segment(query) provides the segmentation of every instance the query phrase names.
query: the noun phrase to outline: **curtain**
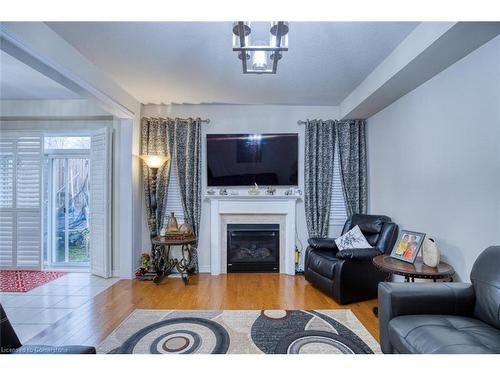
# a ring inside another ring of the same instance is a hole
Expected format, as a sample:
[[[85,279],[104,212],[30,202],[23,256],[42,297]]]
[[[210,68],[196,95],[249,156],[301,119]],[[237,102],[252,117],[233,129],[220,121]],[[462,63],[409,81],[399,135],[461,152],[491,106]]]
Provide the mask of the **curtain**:
[[[192,226],[195,236],[198,236],[201,216],[201,120],[199,119],[176,120],[176,126],[175,159],[178,175],[179,186],[184,213],[186,222]],[[192,256],[189,267],[196,272],[198,271],[198,262],[196,249],[193,249]]]
[[[149,118],[143,118],[141,126],[141,138],[142,142],[141,149],[141,154],[147,154],[170,155],[173,150],[174,144],[174,139],[175,123],[172,119]],[[151,188],[151,177],[150,169],[144,165],[143,170],[143,183],[146,205],[146,212],[151,236],[159,234],[160,229],[164,224],[164,215],[166,204],[168,185],[171,167],[171,161],[169,160],[158,170],[157,179],[157,207],[156,216],[152,211],[150,206]]]
[[[344,121],[337,121],[335,125],[339,148],[340,164],[342,183],[347,211],[349,215],[357,213],[366,213],[367,209],[367,163],[366,148],[365,129],[366,121],[362,120],[348,120]]]
[[[305,196],[304,194],[307,229],[310,237],[317,237],[324,238],[328,236],[329,221],[333,168],[335,137],[335,122],[331,120],[326,121],[318,120],[307,121],[305,128]]]

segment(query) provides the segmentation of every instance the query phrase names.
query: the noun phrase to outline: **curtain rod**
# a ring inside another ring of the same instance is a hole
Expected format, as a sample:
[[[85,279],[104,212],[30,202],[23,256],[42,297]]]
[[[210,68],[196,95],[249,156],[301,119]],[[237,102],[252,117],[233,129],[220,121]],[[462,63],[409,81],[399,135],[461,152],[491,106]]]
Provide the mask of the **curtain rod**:
[[[193,120],[194,118],[191,117],[187,118],[180,118],[176,117],[175,120],[185,121],[189,120]],[[159,119],[164,120],[167,118],[159,117],[143,117],[143,119]],[[208,124],[210,123],[210,119],[206,118],[208,119],[200,119],[200,122]]]
[[[303,125],[308,124],[306,123],[310,120],[308,118],[306,121],[300,120],[297,121],[298,126],[299,125]],[[339,120],[331,120],[335,122]]]
[[[343,122],[352,121],[365,121],[363,120],[357,120],[351,119],[347,119],[345,120],[329,120],[331,121],[338,122],[345,121]],[[303,125],[308,124],[306,123],[310,120],[308,118],[306,121],[300,120],[297,121],[298,126],[299,125]]]

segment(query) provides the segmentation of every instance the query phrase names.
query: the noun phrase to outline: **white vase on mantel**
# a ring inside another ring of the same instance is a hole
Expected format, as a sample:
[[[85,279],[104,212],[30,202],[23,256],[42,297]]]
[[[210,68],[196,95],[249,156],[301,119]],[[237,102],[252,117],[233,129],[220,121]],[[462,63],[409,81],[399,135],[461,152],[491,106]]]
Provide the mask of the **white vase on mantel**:
[[[433,268],[437,267],[440,261],[440,255],[439,250],[435,242],[432,238],[425,237],[424,241],[422,245],[422,253],[423,263],[428,266]]]

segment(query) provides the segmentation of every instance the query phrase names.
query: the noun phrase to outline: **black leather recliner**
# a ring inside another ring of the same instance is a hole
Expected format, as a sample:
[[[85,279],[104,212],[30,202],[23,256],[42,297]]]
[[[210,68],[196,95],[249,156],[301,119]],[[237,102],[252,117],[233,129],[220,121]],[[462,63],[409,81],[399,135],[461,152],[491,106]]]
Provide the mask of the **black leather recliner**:
[[[339,251],[333,239],[324,239],[312,238],[308,240],[309,245],[305,253],[304,270],[306,280],[336,300],[339,304],[344,304],[376,298],[378,283],[387,279],[387,274],[379,271],[372,265],[372,260],[375,256],[390,252],[394,246],[398,233],[398,227],[389,217],[380,215],[372,215],[354,214],[345,223],[342,232],[344,234],[357,225],[367,240],[373,248],[363,249],[350,249]]]
[[[8,319],[6,314],[1,304],[0,305],[0,354],[95,354],[97,350],[93,347],[85,346],[58,346],[58,347],[42,345],[22,345],[11,324]]]
[[[392,353],[487,354],[500,353],[500,246],[492,246],[483,251],[475,262],[471,272],[471,283],[379,283],[379,320],[381,348],[384,353]]]

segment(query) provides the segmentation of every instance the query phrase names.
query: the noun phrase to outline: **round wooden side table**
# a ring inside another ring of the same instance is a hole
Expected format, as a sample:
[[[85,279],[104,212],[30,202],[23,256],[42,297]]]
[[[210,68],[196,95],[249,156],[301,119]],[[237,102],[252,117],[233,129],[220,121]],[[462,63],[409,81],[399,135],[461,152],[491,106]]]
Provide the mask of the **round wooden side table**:
[[[417,258],[413,264],[409,263],[393,258],[388,255],[380,255],[373,258],[373,263],[376,268],[381,271],[389,274],[387,281],[390,281],[393,274],[405,277],[405,282],[414,282],[416,278],[427,279],[431,279],[435,282],[439,279],[448,279],[448,281],[452,282],[455,271],[452,266],[444,262],[440,262],[436,268],[430,267],[424,264],[421,258]],[[373,307],[373,313],[378,317],[378,307]]]
[[[153,250],[152,263],[156,271],[156,275],[153,279],[154,283],[159,284],[164,277],[169,275],[173,269],[175,267],[180,274],[186,286],[189,280],[189,272],[191,268],[191,263],[193,258],[192,247],[198,240],[194,237],[170,238],[157,236],[152,239]],[[182,259],[170,258],[170,251],[172,246],[181,246]]]
[[[416,278],[427,279],[431,279],[435,282],[439,279],[448,279],[449,281],[453,281],[453,276],[455,272],[454,268],[450,265],[444,262],[440,262],[436,268],[430,267],[424,264],[421,259],[416,259],[415,263],[411,264],[391,257],[388,255],[380,255],[373,258],[373,263],[376,268],[383,272],[399,275],[405,277],[405,282],[414,282]]]

